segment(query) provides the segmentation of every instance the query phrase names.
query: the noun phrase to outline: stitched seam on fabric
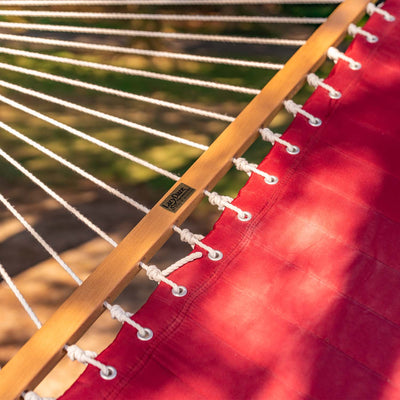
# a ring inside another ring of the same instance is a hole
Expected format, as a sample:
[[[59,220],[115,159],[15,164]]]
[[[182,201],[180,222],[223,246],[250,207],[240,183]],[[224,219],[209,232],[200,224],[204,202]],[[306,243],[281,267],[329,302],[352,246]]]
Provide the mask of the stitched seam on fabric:
[[[300,332],[307,334],[312,337],[325,344],[332,349],[344,355],[348,359],[353,361],[359,365],[364,369],[370,372],[377,377],[382,380],[394,387],[398,387],[389,380],[384,376],[369,367],[349,353],[344,352],[344,351],[332,344],[326,339],[314,333],[307,329],[303,328],[296,322],[288,316],[283,313],[274,307],[267,304],[265,304],[266,308],[267,308],[280,318],[298,328]],[[272,282],[272,287],[278,278],[276,276]]]
[[[326,147],[329,147],[333,149],[339,153],[344,157],[350,160],[352,160],[360,164],[363,164],[367,166],[373,166],[373,169],[381,172],[386,175],[393,177],[395,180],[400,182],[400,177],[397,176],[391,173],[390,170],[385,170],[379,166],[363,158],[351,155],[339,147],[336,147],[335,144],[329,143],[330,142],[320,141],[323,142]]]
[[[271,209],[278,201],[286,187],[293,179],[294,174],[298,169],[303,160],[312,150],[315,144],[321,140],[322,133],[323,133],[328,125],[328,121],[332,116],[335,110],[343,107],[343,106],[340,102],[328,103],[325,110],[324,124],[316,130],[315,134],[310,136],[305,149],[301,153],[296,156],[298,161],[290,167],[285,177],[280,178],[283,184],[276,188],[273,194],[271,195],[270,200],[264,207],[264,211],[260,213],[262,218],[258,218],[253,224],[256,227],[262,222]],[[362,74],[354,74],[353,78],[348,85],[347,84],[344,91],[348,91],[361,80]],[[371,58],[381,46],[381,42],[378,42],[375,46],[375,51],[372,51],[366,58],[368,62],[372,62]],[[363,38],[358,37],[353,40],[363,40]],[[248,231],[246,231],[244,235],[248,236]],[[297,116],[295,118],[301,118],[301,116]],[[290,125],[288,129],[285,133],[290,129]],[[311,94],[310,99],[313,98]],[[357,72],[363,71],[361,70]]]
[[[307,177],[308,180],[317,184],[322,187],[326,190],[337,195],[339,197],[344,199],[350,203],[357,206],[363,210],[368,211],[370,211],[375,214],[380,216],[385,220],[393,224],[397,225],[400,221],[397,221],[388,216],[387,216],[380,211],[365,204],[364,204],[357,200],[352,199],[349,197],[332,189],[321,182],[315,179],[309,174],[305,172],[299,172],[299,175],[302,175],[303,177]]]
[[[289,212],[289,209],[285,208],[286,211],[289,215],[294,216],[299,219],[308,223],[306,224],[313,226],[317,228],[321,231],[327,236],[331,238],[333,238],[346,247],[355,250],[369,258],[378,262],[379,263],[384,265],[394,271],[399,275],[400,271],[392,266],[383,261],[378,259],[374,256],[365,252],[365,251],[357,246],[353,245],[351,245],[340,236],[339,235],[335,236],[330,233],[322,227],[305,219],[298,216],[295,213]]]
[[[229,347],[233,351],[237,353],[244,359],[250,362],[260,366],[265,369],[265,366],[259,364],[250,359],[240,352],[238,349],[234,348],[220,337],[210,330],[205,326],[198,321],[189,316],[189,318],[193,323],[207,332],[211,335],[218,338],[223,342],[225,346]],[[288,389],[301,396],[305,399],[313,400],[317,400],[317,398],[311,396],[301,392],[288,385],[287,383],[280,379],[278,375],[274,374],[271,369],[267,369],[269,375],[273,377],[282,384]],[[161,361],[158,359],[157,357],[157,361]],[[224,278],[220,278],[224,280]]]
[[[235,251],[231,252],[231,257],[227,257],[221,267],[215,269],[211,276],[204,280],[202,284],[199,284],[196,292],[192,292],[193,294],[185,303],[172,322],[167,326],[165,330],[157,335],[157,340],[153,338],[153,343],[134,366],[130,367],[124,377],[121,381],[128,381],[139,368],[143,369],[149,360],[151,355],[156,351],[160,343],[168,339],[186,316],[191,308],[202,294],[218,281],[219,278],[227,267],[228,261],[235,257],[242,250],[243,246],[238,244]],[[281,185],[272,194],[269,202],[266,201],[257,219],[252,222],[244,232],[240,244],[244,241],[248,242],[250,233],[249,234],[250,227],[256,227],[262,222],[260,217],[265,217],[280,197],[284,189],[282,187],[287,185]],[[310,148],[320,137],[325,128],[325,124],[316,130],[315,134],[311,135],[307,145],[307,149],[300,153],[296,161],[291,165],[287,174],[281,180],[287,184],[293,179],[294,172],[298,169],[304,157],[310,152]],[[340,102],[333,104],[328,104],[329,109],[326,109],[325,122],[332,116],[332,112],[340,106]],[[361,74],[355,74],[353,81],[346,87],[346,91],[360,80]],[[380,41],[375,46],[375,51],[371,51],[372,54],[369,54],[366,59],[370,60],[373,55],[380,48]],[[130,382],[126,382],[119,390],[112,390],[109,394],[117,394]],[[353,40],[362,40],[362,38],[357,38]],[[140,376],[140,371],[135,377]],[[300,119],[300,116],[295,117]]]
[[[152,339],[154,344],[149,344],[149,348],[143,355],[137,364],[133,366],[128,366],[127,371],[123,379],[121,379],[121,384],[119,388],[111,391],[110,394],[118,394],[128,383],[135,371],[141,369],[142,372],[144,366],[148,363],[153,353],[157,350],[160,343],[166,340],[174,333],[177,328],[184,320],[198,297],[205,293],[211,286],[217,282],[218,278],[228,266],[231,259],[234,258],[234,254],[232,253],[226,257],[224,263],[221,263],[220,268],[216,268],[210,276],[203,280],[203,284],[198,285],[198,289],[195,291],[191,290],[190,293],[193,293],[183,305],[180,311],[178,311],[176,317],[171,321],[163,332],[159,332],[157,336]],[[140,377],[140,372],[136,374],[135,378]]]
[[[386,322],[391,326],[399,330],[400,332],[400,324],[386,317],[382,314],[365,304],[360,302],[359,301],[340,290],[332,283],[319,277],[318,275],[312,272],[308,271],[303,267],[291,261],[281,257],[280,255],[267,245],[262,245],[263,249],[266,250],[275,257],[286,264],[304,273],[305,275],[318,282],[322,285],[330,289],[336,293],[338,297],[348,301],[371,313],[373,315],[382,320]],[[236,285],[234,281],[224,277],[223,280],[228,283],[239,290],[239,286]],[[254,297],[256,296],[246,295],[249,297]]]

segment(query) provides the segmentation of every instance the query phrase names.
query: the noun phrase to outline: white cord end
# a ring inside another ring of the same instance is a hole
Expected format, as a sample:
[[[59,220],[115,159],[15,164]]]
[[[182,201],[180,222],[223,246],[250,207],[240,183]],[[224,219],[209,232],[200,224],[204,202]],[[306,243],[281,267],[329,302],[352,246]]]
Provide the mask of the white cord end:
[[[359,35],[364,36],[369,43],[374,43],[378,42],[379,39],[378,36],[374,35],[367,31],[359,27],[354,24],[350,24],[348,28],[348,32],[351,36],[356,37],[354,36]]]
[[[376,13],[382,15],[386,22],[392,22],[396,20],[396,17],[391,14],[385,10],[384,10],[381,8],[372,3],[368,3],[367,8],[366,6],[366,11],[369,15],[373,15],[371,14]]]
[[[341,59],[349,64],[349,68],[353,70],[357,70],[361,69],[362,65],[362,64],[347,56],[334,47],[330,47],[327,52],[327,57],[331,59],[334,63],[337,63],[339,59]]]

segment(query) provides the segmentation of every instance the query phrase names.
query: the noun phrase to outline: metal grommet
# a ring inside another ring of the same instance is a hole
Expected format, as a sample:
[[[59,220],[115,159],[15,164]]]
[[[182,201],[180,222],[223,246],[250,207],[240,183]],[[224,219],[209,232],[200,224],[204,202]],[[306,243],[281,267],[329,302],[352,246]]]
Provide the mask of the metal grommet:
[[[176,288],[172,288],[171,293],[176,297],[184,297],[187,293],[187,288],[183,286],[179,286]]]
[[[104,373],[103,370],[100,370],[100,375],[102,379],[107,380],[113,380],[117,375],[117,371],[114,367],[110,366],[106,366],[107,370],[107,373]]]
[[[322,123],[321,119],[317,118],[314,117],[313,119],[309,119],[308,121],[311,126],[316,127],[320,126]]]
[[[153,331],[152,330],[148,328],[144,328],[145,333],[143,336],[138,330],[137,335],[138,339],[140,339],[142,341],[147,341],[151,339],[152,339],[153,335]]]
[[[275,176],[271,176],[273,175],[269,176],[269,178],[265,178],[264,180],[267,184],[272,185],[274,185],[278,183],[279,179]]]
[[[360,70],[362,68],[362,64],[359,62],[353,62],[349,64],[350,69],[355,70]]]
[[[375,43],[379,41],[379,40],[378,36],[374,35],[371,35],[366,38],[368,39],[366,39],[368,43]]]
[[[223,253],[220,251],[216,250],[216,252],[215,250],[213,255],[210,251],[208,254],[208,258],[214,261],[217,261],[222,259],[223,257]]]
[[[292,147],[286,147],[287,154],[288,153],[292,155],[295,155],[300,153],[300,148],[298,146],[292,145],[290,146]]]
[[[333,99],[338,99],[342,97],[342,96],[341,92],[337,91],[330,91],[329,93],[329,97]]]
[[[238,214],[238,217],[237,215],[238,220],[246,222],[247,221],[251,220],[252,216],[252,214],[251,213],[246,211],[246,212],[241,213],[243,214]]]

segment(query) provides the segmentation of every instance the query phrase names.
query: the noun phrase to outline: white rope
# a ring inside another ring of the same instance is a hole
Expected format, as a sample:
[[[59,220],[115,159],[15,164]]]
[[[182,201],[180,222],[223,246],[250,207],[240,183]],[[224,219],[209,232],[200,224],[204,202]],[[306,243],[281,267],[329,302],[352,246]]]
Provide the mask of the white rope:
[[[179,234],[182,241],[188,243],[193,249],[195,245],[199,245],[200,241],[205,238],[204,237],[204,236],[200,234],[194,234],[187,229],[182,229],[176,226],[174,226],[174,230]]]
[[[282,135],[274,132],[268,128],[263,128],[259,130],[259,132],[263,140],[266,141],[270,142],[273,146],[276,142],[283,144],[283,143],[280,142],[284,142],[284,141],[280,139]]]
[[[379,40],[378,36],[375,35],[359,27],[354,24],[350,24],[348,28],[348,32],[351,36],[355,37],[356,35],[360,35],[365,37],[368,43],[375,43]]]
[[[16,297],[38,329],[42,328],[42,324],[17,287],[9,275],[1,264],[0,265],[0,275],[10,288]],[[3,197],[0,193],[0,198]]]
[[[196,245],[204,250],[208,252],[209,256],[214,257],[216,257],[217,253],[217,251],[211,247],[205,244],[201,241],[204,237],[203,235],[197,234],[192,233],[190,230],[186,229],[182,229],[174,224],[173,229],[173,230],[180,235],[180,240],[189,244],[193,249],[195,245]]]
[[[25,68],[3,63],[0,63],[0,68],[32,76],[69,85],[99,92],[120,97],[147,103],[163,107],[193,114],[208,118],[211,118],[228,122],[232,122],[232,117],[221,114],[199,109],[170,102],[156,99],[149,97],[126,92],[119,90],[109,88],[102,86],[60,76]]]
[[[7,200],[1,193],[0,195],[0,201],[13,215],[25,228],[35,239],[56,261],[75,281],[79,285],[83,282],[71,269],[61,258],[59,255],[25,219]]]
[[[115,46],[95,44],[96,43],[88,43],[73,41],[58,40],[33,37],[18,35],[0,34],[0,40],[4,40],[17,41],[27,43],[33,43],[64,47],[111,52],[118,53],[132,54],[144,56],[166,58],[206,63],[232,65],[236,66],[256,68],[276,70],[282,69],[285,65],[275,63],[259,62],[244,60],[225,58],[202,56],[180,53],[175,53],[162,51],[148,50]]]
[[[142,262],[138,263],[142,269],[146,271],[146,274],[150,280],[152,280],[158,283],[163,282],[171,287],[174,291],[178,293],[179,291],[179,287],[176,283],[165,277],[160,269],[154,265],[149,265],[145,264]]]
[[[98,361],[94,359],[97,355],[96,353],[88,351],[84,351],[75,345],[70,346],[66,345],[64,347],[67,352],[67,354],[71,360],[76,360],[84,364],[90,364],[98,368],[106,375],[107,375],[110,367],[105,365]],[[42,328],[42,324],[33,310],[29,305],[26,300],[12,280],[1,264],[0,267],[0,274],[4,280],[8,285],[23,307],[38,329]],[[41,397],[34,397],[38,395],[32,392],[30,392],[25,394],[24,398],[30,399],[34,400],[41,399]],[[0,199],[4,198],[0,193]]]
[[[68,108],[112,122],[131,128],[139,130],[149,134],[199,149],[204,151],[209,147],[201,145],[189,140],[177,137],[161,131],[151,128],[102,112],[98,111],[82,106],[39,92],[29,89],[1,80],[0,81],[0,86],[25,94],[60,105],[64,107]]]
[[[78,210],[71,205],[60,196],[51,189],[34,175],[14,159],[2,149],[0,147],[0,156],[7,160],[11,164],[22,173],[29,179],[41,188],[49,195],[78,219],[111,245],[115,247],[117,246],[117,243],[108,235],[96,225],[79,212]]]
[[[246,173],[247,173],[250,177],[251,173],[255,173],[263,177],[266,183],[272,184],[273,183],[277,183],[278,178],[263,171],[259,170],[257,164],[251,163],[249,163],[245,158],[239,157],[241,158],[235,158],[234,157],[233,162],[237,169]]]
[[[108,302],[104,302],[104,306],[108,309],[112,318],[117,320],[121,323],[125,323],[131,326],[138,331],[139,336],[144,337],[147,335],[148,328],[145,328],[130,318],[134,315],[133,314],[125,311],[120,305],[116,304],[112,305]]]
[[[114,147],[106,143],[94,138],[79,131],[31,109],[16,102],[6,98],[0,95],[0,100],[12,106],[37,117],[56,126],[93,143],[141,165],[169,178],[175,181],[179,180],[179,176],[170,172]],[[200,149],[205,151],[209,147],[191,141],[187,141],[178,137],[163,133],[163,137],[176,142]],[[252,171],[263,176],[269,182],[275,181],[276,177],[269,175],[264,172],[252,167]],[[24,93],[29,94],[35,93],[34,91],[23,88],[19,86],[17,90]],[[51,98],[51,96],[47,96],[38,92],[36,92],[36,97],[43,99]],[[3,85],[4,81],[0,81],[0,85],[11,88],[15,88],[17,86],[11,84]],[[225,116],[226,121],[230,122],[234,121],[234,117]],[[233,159],[232,161],[238,169],[243,171]],[[2,68],[2,63],[0,63],[0,68]],[[243,167],[243,161],[240,165]]]
[[[72,134],[99,146],[131,161],[143,166],[168,178],[175,181],[179,181],[179,176],[135,156],[95,138],[75,129],[67,125],[57,121],[21,104],[0,95],[0,101],[49,123]],[[248,163],[243,157],[239,159],[233,159],[234,164],[238,170],[243,171],[249,174],[253,172],[264,177],[266,182],[270,182],[276,178],[264,172],[257,169],[257,165]],[[103,232],[101,230],[97,231],[98,227],[90,223],[87,219],[85,223],[96,232],[102,237],[115,247],[116,243]],[[69,210],[79,219],[83,221],[86,219],[76,210],[74,211]],[[235,118],[229,117],[230,123]]]
[[[64,347],[66,351],[69,358],[73,361],[77,361],[85,365],[89,364],[97,368],[102,372],[101,376],[108,376],[110,373],[110,366],[106,365],[95,359],[97,357],[97,353],[95,352],[81,349],[78,345],[65,345]]]
[[[269,142],[273,145],[274,145],[276,141],[278,143],[285,146],[287,151],[292,154],[297,154],[300,150],[298,147],[293,145],[287,141],[282,139],[281,137],[282,135],[274,132],[268,128],[263,128],[258,131],[259,132],[263,140]]]
[[[320,78],[315,74],[311,73],[307,75],[307,80],[308,84],[316,88],[319,86],[328,91],[330,97],[334,99],[337,99],[341,97],[341,93],[333,88],[333,87],[325,83],[324,84],[324,79]]]
[[[77,173],[124,201],[146,214],[151,210],[139,203],[115,189],[73,164],[54,153],[50,150],[41,145],[5,124],[0,121],[0,127],[20,139]],[[25,173],[31,179],[49,194],[58,198],[58,201],[78,218],[111,244],[116,247],[116,243],[103,232],[103,236],[99,233],[100,229],[90,221],[86,219],[83,215],[79,216],[79,212],[71,206],[23,167],[19,165],[18,169]],[[187,229],[182,229],[174,225],[172,229],[179,234],[182,241],[186,242],[192,246],[195,244],[207,251],[212,256],[216,254],[216,250],[206,245],[201,242],[202,236],[194,234]],[[51,255],[57,256],[56,260],[62,264],[60,264],[69,274],[70,269],[45,241],[42,239],[47,246],[46,250],[52,250]],[[17,163],[6,153],[0,149],[0,154],[10,162],[13,160],[13,165],[17,167]],[[159,169],[161,174],[167,173],[170,174],[167,170]],[[31,229],[34,232],[33,228],[25,221],[27,229]],[[9,105],[14,102],[4,98]],[[74,275],[76,282],[81,282],[78,277]],[[179,180],[178,176],[174,175],[174,180]],[[3,96],[0,95],[0,100],[3,101]],[[70,210],[70,208],[76,211]]]
[[[180,179],[177,175],[170,172],[131,154],[93,137],[67,125],[55,120],[54,119],[25,106],[12,100],[0,95],[0,101],[29,114],[59,128],[109,151],[131,161],[151,170],[157,173],[176,181]],[[109,238],[105,239],[111,244],[115,246],[117,244],[110,243]]]
[[[185,295],[187,291],[185,287],[178,285],[166,277],[186,264],[202,257],[202,252],[195,252],[184,257],[176,262],[165,269],[161,270],[154,265],[147,265],[143,263],[139,263],[140,267],[144,269],[149,279],[160,283],[161,281],[172,287],[172,293],[181,297]]]
[[[42,324],[35,313],[26,300],[18,288],[14,283],[12,279],[3,266],[0,263],[0,275],[4,281],[9,287],[20,303],[23,307],[25,311],[38,329],[42,328]],[[23,392],[22,397],[26,400],[56,400],[55,398],[51,398],[47,397],[44,398],[32,391],[27,392]]]
[[[30,391],[28,392],[24,392],[22,395],[23,399],[26,400],[56,400],[55,398],[51,397],[42,397],[35,393],[36,392]]]
[[[125,20],[148,20],[171,21],[190,21],[213,22],[261,23],[264,24],[268,23],[287,24],[321,24],[325,22],[327,18],[307,17],[290,17],[268,16],[245,16],[223,15],[204,15],[164,14],[115,13],[74,12],[58,12],[23,10],[0,10],[0,16],[42,17],[65,18],[81,18]]]
[[[25,0],[3,0],[1,5],[8,6],[27,5],[36,6],[59,5],[217,5],[232,4],[230,5],[239,4],[336,4],[341,2],[344,0],[66,0],[39,0],[35,1]]]
[[[309,124],[313,126],[317,126],[321,125],[321,119],[317,118],[303,109],[301,105],[295,103],[295,102],[291,100],[287,100],[283,102],[283,104],[287,111],[295,116],[298,114],[300,114],[304,116],[308,119]]]
[[[351,58],[347,56],[334,47],[330,47],[327,53],[327,57],[334,61],[336,64],[340,58],[341,59],[349,64],[350,69],[357,70],[361,68],[362,66],[360,62],[358,62]]]
[[[42,24],[23,23],[3,22],[0,21],[0,28],[17,29],[26,29],[42,31],[81,33],[107,35],[114,35],[132,37],[157,38],[166,39],[204,41],[232,43],[239,43],[263,45],[301,46],[305,43],[305,40],[286,39],[237,36],[220,35],[198,34],[154,31],[129,30],[123,29],[113,29],[89,27]]]
[[[166,14],[112,13],[75,12],[47,12],[27,10],[0,10],[0,16],[13,16],[36,17],[74,18],[82,18],[126,20],[148,20],[171,21],[181,21],[220,22],[255,23],[259,23],[264,24],[268,23],[287,24],[321,24],[325,22],[327,18],[305,17],[290,17],[268,16],[246,16],[224,15],[200,15]]]
[[[115,66],[106,64],[85,61],[63,57],[53,56],[45,54],[8,48],[0,47],[0,53],[8,54],[44,60],[65,64],[73,65],[124,74],[134,76],[139,76],[152,79],[157,79],[177,83],[181,83],[191,85],[215,89],[224,90],[252,95],[257,95],[260,90],[233,85],[219,83],[215,82],[189,78],[178,76],[157,73],[148,71]]]
[[[144,213],[148,213],[149,209],[143,205],[139,203],[102,181],[96,178],[92,175],[58,155],[36,142],[2,122],[0,122],[0,127],[21,140],[43,153],[80,175],[89,180],[98,186],[129,204],[136,208]]]
[[[210,192],[207,190],[205,190],[204,193],[208,198],[208,202],[209,201],[211,205],[217,206],[218,210],[222,211],[226,208],[230,209],[236,213],[239,219],[248,220],[247,215],[249,215],[250,214],[231,204],[232,200],[234,199],[229,196],[225,196],[221,195],[216,192]]]
[[[61,258],[56,251],[52,248],[16,210],[0,193],[0,200],[9,210],[23,225],[32,235],[70,276],[71,276],[79,286],[83,282]],[[38,328],[40,330],[41,324],[35,314],[9,277],[2,275],[6,272],[0,268],[0,273],[9,285],[25,309]],[[145,334],[145,329],[129,318],[133,314],[126,313],[128,320],[124,319],[117,319],[122,322],[126,322],[137,329],[141,334]],[[113,312],[114,309],[120,307],[116,305],[115,307],[106,302],[103,305],[110,310],[112,318],[117,318]]]
[[[368,3],[367,8],[366,6],[366,11],[369,15],[373,15],[371,14],[376,13],[382,15],[386,21],[391,22],[395,21],[396,18],[393,15],[372,3]]]
[[[82,281],[67,264],[63,261],[59,255],[37,232],[24,218],[4,197],[1,193],[0,195],[0,200],[3,204],[25,228],[48,253],[75,281],[78,285],[82,285]],[[4,269],[0,265],[0,273],[4,279],[13,291],[16,296],[39,330],[42,325],[40,321],[10,278],[6,273]],[[146,333],[144,328],[129,318],[132,314],[126,313],[128,321],[125,319],[119,320],[122,322],[126,322],[137,329],[140,334],[145,335]],[[105,301],[104,306],[110,311],[112,318],[116,318],[115,313],[113,315],[113,310],[119,307],[119,306],[114,307]]]
[[[202,253],[200,252],[194,252],[183,258],[179,260],[173,264],[162,271],[163,276],[167,276],[189,262],[193,261],[202,257]]]

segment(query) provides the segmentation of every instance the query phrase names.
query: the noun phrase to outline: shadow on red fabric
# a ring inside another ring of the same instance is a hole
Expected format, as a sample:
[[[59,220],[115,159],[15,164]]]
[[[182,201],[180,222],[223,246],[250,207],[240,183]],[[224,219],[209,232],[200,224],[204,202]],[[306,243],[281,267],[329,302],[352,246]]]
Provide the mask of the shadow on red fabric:
[[[276,145],[260,165],[261,169],[280,178],[278,185],[266,185],[261,177],[252,175],[234,203],[254,216],[250,221],[241,223],[229,209],[224,212],[204,242],[224,252],[223,260],[211,261],[206,256],[188,264],[171,276],[174,281],[188,288],[188,294],[181,298],[171,296],[170,287],[161,284],[135,317],[135,321],[154,330],[154,338],[146,342],[139,341],[133,328],[124,325],[115,341],[99,356],[99,360],[118,369],[118,376],[112,381],[101,380],[97,369],[89,367],[61,399],[65,400],[78,399],[170,399],[365,400],[400,399],[400,105],[400,2],[388,0],[384,8],[398,18],[395,22],[388,22],[375,13],[364,28],[380,38],[374,45],[361,36],[355,39],[346,54],[362,64],[362,70],[352,71],[345,62],[339,61],[326,81],[344,95],[338,100],[331,99],[325,90],[318,88],[305,105],[305,110],[323,120],[321,127],[313,127],[299,114],[285,133],[284,138],[302,149],[298,155],[289,155],[283,146]]]

